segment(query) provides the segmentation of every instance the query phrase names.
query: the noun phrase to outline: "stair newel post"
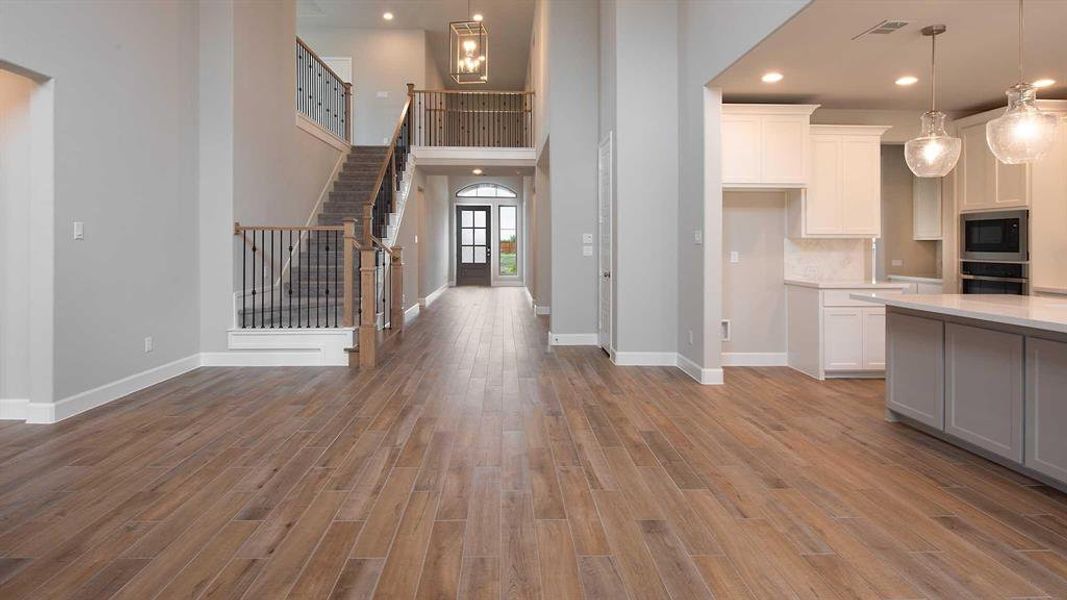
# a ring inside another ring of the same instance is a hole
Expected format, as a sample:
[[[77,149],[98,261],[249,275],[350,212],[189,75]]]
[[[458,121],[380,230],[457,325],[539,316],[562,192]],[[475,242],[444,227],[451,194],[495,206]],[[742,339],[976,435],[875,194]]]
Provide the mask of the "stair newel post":
[[[391,328],[398,332],[403,330],[404,326],[403,294],[404,286],[404,269],[402,257],[402,248],[398,246],[393,246],[390,258],[390,281],[391,285],[390,298],[390,318]]]
[[[344,137],[345,141],[352,143],[352,84],[346,82],[344,85],[344,120],[345,128]]]
[[[355,219],[347,216],[343,221],[343,323],[343,327],[352,327],[356,325],[354,312],[355,306],[355,262],[356,258],[355,253]]]
[[[376,270],[376,253],[372,246],[366,245],[360,250],[360,299],[361,303],[359,333],[359,363],[361,367],[375,367],[377,360],[376,344],[377,340],[377,319],[375,282]]]

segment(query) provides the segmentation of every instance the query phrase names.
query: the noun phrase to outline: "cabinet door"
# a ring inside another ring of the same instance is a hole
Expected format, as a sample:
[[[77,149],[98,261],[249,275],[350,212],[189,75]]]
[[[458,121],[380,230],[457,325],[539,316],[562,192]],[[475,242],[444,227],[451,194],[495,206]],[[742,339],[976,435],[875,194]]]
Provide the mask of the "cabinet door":
[[[884,370],[886,363],[886,339],[885,335],[886,315],[884,307],[862,308],[862,329],[863,357],[862,366],[864,370]]]
[[[941,321],[890,312],[886,319],[887,345],[887,380],[886,385],[887,407],[893,411],[940,430],[944,428],[944,323]]]
[[[862,313],[864,308],[823,308],[823,371],[859,370],[863,369],[863,330]]]
[[[1026,338],[1026,448],[1024,464],[1032,469],[1067,483],[1067,381],[1067,344],[1059,342],[1035,338]]]
[[[881,205],[880,198],[881,185],[880,174],[880,147],[879,138],[867,136],[843,136],[841,142],[842,179],[841,188],[841,205],[843,217],[843,233],[848,234],[879,236],[881,227],[880,218]]]
[[[996,193],[995,198],[996,206],[1002,208],[1022,207],[1028,205],[1029,199],[1029,172],[1028,165],[1010,165],[996,161]]]
[[[938,240],[942,238],[942,221],[941,178],[926,178],[914,177],[913,182],[913,240]]]
[[[722,158],[723,180],[725,184],[735,183],[752,184],[760,182],[761,140],[761,124],[759,115],[733,115],[727,114],[722,116]]]
[[[960,208],[964,211],[994,208],[996,204],[995,200],[996,178],[996,160],[987,144],[985,134],[985,123],[979,123],[961,129],[960,134],[962,141],[962,156],[960,160],[963,167]]]
[[[791,115],[769,115],[762,117],[762,182],[772,184],[791,184],[800,185],[805,183],[807,178],[806,149],[809,131],[808,118]]]
[[[804,235],[830,235],[842,233],[841,196],[841,149],[840,138],[833,136],[811,136],[811,176],[807,193],[804,202]]]
[[[1023,462],[1023,339],[1021,335],[955,324],[947,324],[945,334],[946,403],[945,412],[945,431],[991,452],[1014,461]]]

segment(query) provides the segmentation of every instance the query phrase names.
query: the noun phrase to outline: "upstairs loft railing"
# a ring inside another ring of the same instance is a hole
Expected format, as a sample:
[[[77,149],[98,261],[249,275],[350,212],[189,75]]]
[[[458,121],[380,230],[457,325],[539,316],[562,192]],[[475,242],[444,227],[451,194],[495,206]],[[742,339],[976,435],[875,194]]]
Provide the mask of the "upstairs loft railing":
[[[411,128],[411,143],[416,146],[440,146],[522,148],[533,147],[533,92],[521,91],[412,90],[409,98],[412,107]]]
[[[352,91],[351,84],[345,82],[308,46],[297,37],[296,42],[296,99],[298,112],[342,140],[351,142]]]

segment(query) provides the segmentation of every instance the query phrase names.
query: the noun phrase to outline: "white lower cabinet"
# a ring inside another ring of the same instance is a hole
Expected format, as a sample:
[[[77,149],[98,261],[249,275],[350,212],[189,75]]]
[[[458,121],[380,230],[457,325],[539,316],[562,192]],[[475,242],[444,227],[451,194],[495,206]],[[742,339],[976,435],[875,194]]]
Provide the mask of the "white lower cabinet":
[[[937,429],[944,429],[944,322],[937,320],[890,312],[887,316],[887,349],[889,374],[887,378],[887,408]]]
[[[1026,448],[1024,464],[1029,468],[1056,479],[1067,482],[1067,402],[1067,343],[1031,337],[1026,339]]]
[[[1023,419],[1024,413],[1023,392],[1023,335],[951,323],[946,323],[945,335],[945,432],[1005,458],[1018,462],[1023,461]]]
[[[824,371],[857,370],[862,369],[863,361],[863,308],[823,308],[823,367]]]
[[[886,365],[886,312],[884,307],[863,308],[862,321],[862,340],[863,344],[862,367],[867,370],[884,370]]]

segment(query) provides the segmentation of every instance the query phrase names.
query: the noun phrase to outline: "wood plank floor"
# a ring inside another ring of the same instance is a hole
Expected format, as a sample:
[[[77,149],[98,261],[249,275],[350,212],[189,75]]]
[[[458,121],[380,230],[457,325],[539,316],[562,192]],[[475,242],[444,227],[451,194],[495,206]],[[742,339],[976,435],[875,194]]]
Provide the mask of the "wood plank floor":
[[[882,381],[816,382],[787,369],[730,369],[725,387],[701,387],[673,368],[614,368],[598,349],[545,347],[546,325],[532,316],[519,289],[456,288],[446,293],[417,319],[377,372],[341,368],[201,369],[54,426],[0,423],[0,598],[546,598],[1067,598],[1067,497],[1044,486],[883,418]]]

